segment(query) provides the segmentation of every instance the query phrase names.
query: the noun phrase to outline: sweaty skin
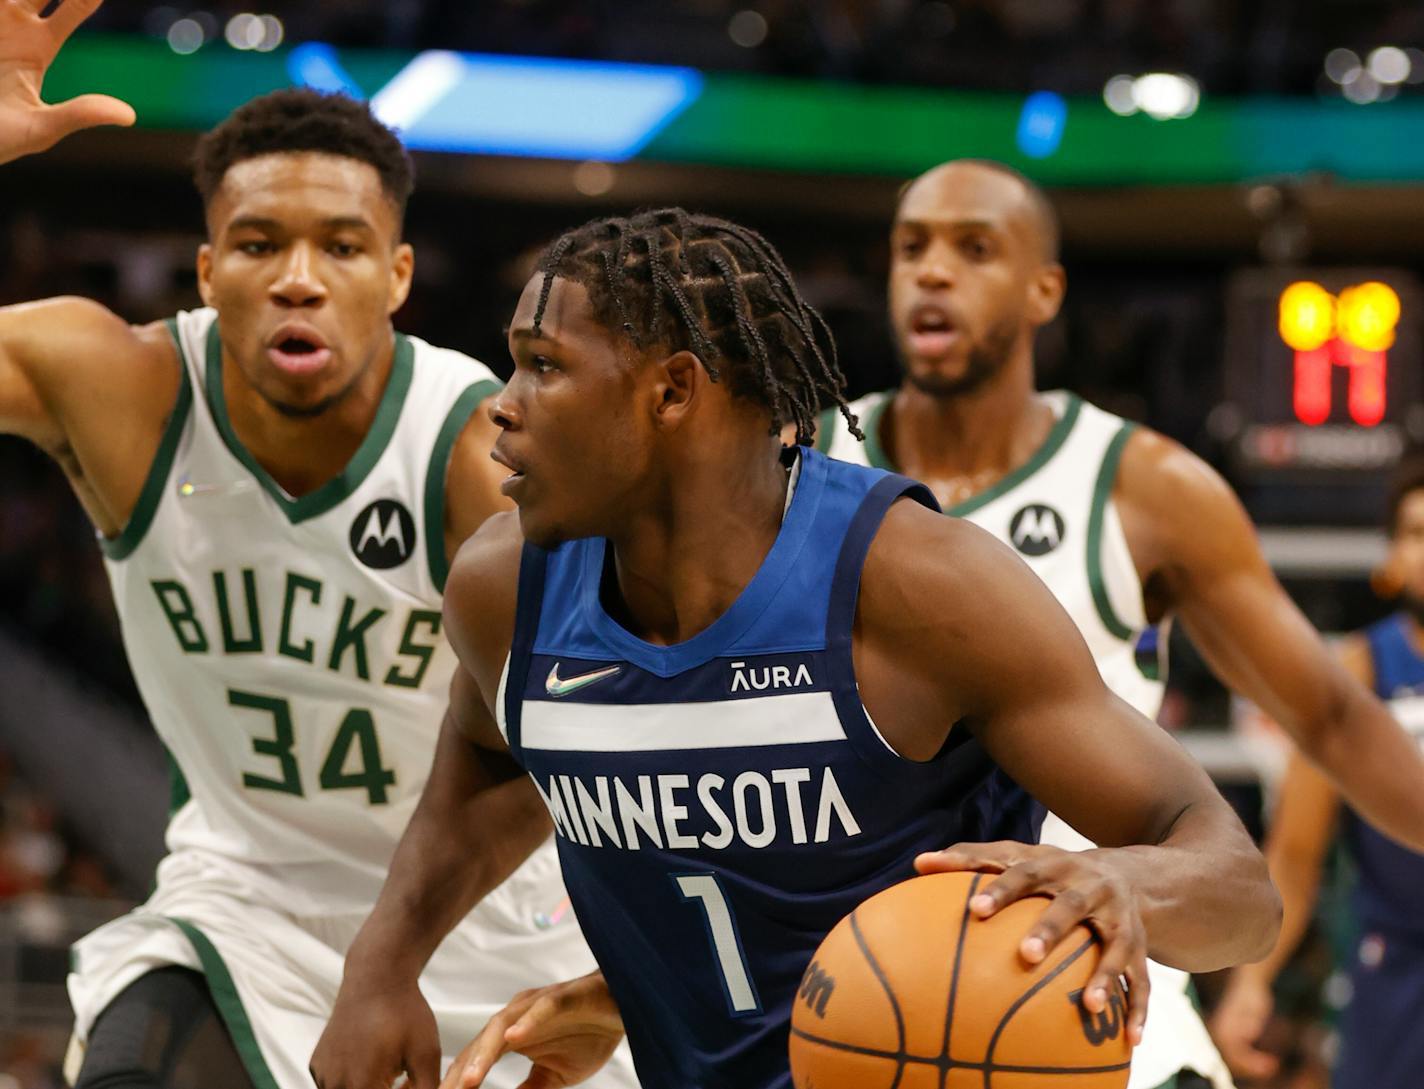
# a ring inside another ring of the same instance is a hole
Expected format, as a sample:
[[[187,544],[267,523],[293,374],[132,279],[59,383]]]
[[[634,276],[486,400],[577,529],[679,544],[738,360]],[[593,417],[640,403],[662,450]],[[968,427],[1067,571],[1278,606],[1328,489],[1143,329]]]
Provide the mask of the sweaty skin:
[[[1033,390],[1033,341],[1037,330],[1057,314],[1067,283],[1050,243],[1052,226],[1022,184],[1010,174],[977,162],[951,162],[923,174],[904,194],[892,233],[890,311],[906,377],[886,413],[880,442],[899,470],[926,483],[946,506],[983,491],[1028,460],[1052,427],[1052,412]],[[1404,844],[1424,851],[1424,755],[1376,699],[1341,666],[1282,589],[1262,555],[1250,520],[1227,484],[1199,458],[1160,434],[1139,427],[1125,445],[1113,494],[1152,623],[1175,614],[1218,678],[1272,715],[1363,817]]]
[[[1258,853],[1207,778],[1171,740],[1106,691],[1072,623],[1025,565],[981,530],[905,502],[893,507],[874,540],[864,569],[853,646],[864,703],[892,747],[913,760],[938,751],[953,724],[963,722],[1010,773],[1109,847],[1079,854],[1020,844],[963,844],[916,860],[920,870],[985,869],[1004,874],[972,907],[983,917],[1030,891],[1056,897],[1020,945],[1025,960],[1037,963],[1076,922],[1087,919],[1105,937],[1105,955],[1085,1001],[1100,1009],[1119,973],[1130,979],[1130,1033],[1139,1039],[1147,996],[1145,956],[1200,970],[1262,955],[1274,939],[1278,908]],[[725,393],[690,352],[633,354],[623,340],[596,323],[583,286],[556,278],[539,335],[531,328],[539,276],[526,288],[510,330],[516,375],[490,408],[503,431],[493,455],[513,473],[505,487],[521,510],[492,518],[460,551],[447,586],[445,624],[463,666],[452,689],[449,727],[490,753],[506,749],[492,717],[500,675],[512,641],[520,550],[525,539],[544,544],[597,533],[612,541],[616,584],[606,605],[638,637],[664,645],[688,639],[720,616],[755,574],[776,536],[787,485],[765,414]],[[446,1087],[478,1085],[497,1055],[514,1048],[535,1058],[538,1085],[570,1084],[596,1070],[621,1034],[616,1010],[598,976],[521,994],[460,1057],[446,1077]],[[431,925],[459,909],[440,905],[441,864],[421,858],[415,838],[438,826],[439,813],[423,804],[399,850],[384,897],[360,938],[362,960],[408,976],[440,937]],[[437,760],[426,798],[462,772]],[[953,566],[932,559],[948,553],[960,558]],[[1212,922],[1230,914],[1232,928]]]

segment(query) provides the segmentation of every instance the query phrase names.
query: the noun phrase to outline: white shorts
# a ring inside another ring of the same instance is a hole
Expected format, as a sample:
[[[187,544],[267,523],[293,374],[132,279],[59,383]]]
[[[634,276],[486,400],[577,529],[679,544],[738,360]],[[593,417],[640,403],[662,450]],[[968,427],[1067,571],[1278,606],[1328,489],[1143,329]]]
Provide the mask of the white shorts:
[[[1213,1042],[1190,994],[1190,977],[1188,973],[1149,960],[1149,974],[1152,988],[1143,1040],[1134,1051],[1128,1089],[1155,1089],[1168,1083],[1182,1070],[1190,1070],[1208,1079],[1215,1089],[1235,1089],[1230,1073]],[[1039,842],[1071,850],[1089,850],[1093,845],[1051,812],[1045,820]]]
[[[73,946],[68,987],[77,1022],[66,1070],[72,1083],[78,1072],[88,1034],[99,1014],[129,985],[152,969],[176,965],[202,972],[256,1089],[312,1089],[308,1062],[330,1014],[342,976],[344,955],[365,917],[349,914],[314,917],[291,916],[255,894],[240,867],[217,856],[186,851],[167,857],[159,868],[158,888],[145,904],[88,935]],[[437,1020],[446,1065],[517,991],[585,974],[595,966],[571,911],[559,909],[558,863],[552,845],[547,845],[441,943],[419,982]],[[637,1084],[625,1043],[609,1065],[587,1084],[598,1089],[635,1089]],[[529,1065],[521,1056],[508,1056],[497,1065],[485,1083],[495,1089],[512,1089],[523,1080]]]

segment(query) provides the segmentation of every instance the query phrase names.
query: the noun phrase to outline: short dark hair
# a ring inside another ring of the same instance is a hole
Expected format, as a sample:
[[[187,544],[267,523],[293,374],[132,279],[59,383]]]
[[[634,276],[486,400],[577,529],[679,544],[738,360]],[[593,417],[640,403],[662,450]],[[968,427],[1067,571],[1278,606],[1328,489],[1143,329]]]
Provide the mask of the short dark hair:
[[[1391,475],[1387,501],[1386,530],[1391,537],[1397,532],[1399,517],[1403,504],[1409,495],[1416,491],[1424,490],[1424,449],[1414,449],[1401,457]]]
[[[194,180],[206,206],[212,199],[230,168],[238,162],[272,153],[295,152],[319,152],[351,158],[370,164],[380,177],[383,190],[402,215],[414,184],[414,166],[396,134],[373,115],[367,104],[343,94],[327,94],[301,87],[275,91],[248,101],[198,140],[193,161]]]
[[[537,267],[544,277],[534,319],[537,333],[555,276],[583,284],[597,319],[608,330],[621,330],[638,349],[660,346],[696,353],[714,382],[726,377],[732,393],[760,405],[770,413],[773,433],[794,422],[798,443],[812,442],[822,395],[837,403],[856,437],[861,436],[845,397],[846,380],[839,368],[834,340],[824,318],[802,298],[780,253],[756,231],[725,220],[673,207],[593,220],[557,239],[543,254]]]

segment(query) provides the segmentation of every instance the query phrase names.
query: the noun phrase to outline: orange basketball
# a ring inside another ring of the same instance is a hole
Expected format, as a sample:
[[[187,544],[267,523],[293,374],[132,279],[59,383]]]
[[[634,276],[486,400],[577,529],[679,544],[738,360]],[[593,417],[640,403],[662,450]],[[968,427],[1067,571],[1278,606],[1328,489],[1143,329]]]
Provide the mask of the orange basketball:
[[[1099,939],[1079,925],[1038,966],[1028,966],[1017,948],[1046,904],[1041,896],[1013,903],[986,921],[969,915],[968,900],[995,880],[988,874],[952,873],[914,878],[866,900],[828,934],[806,970],[793,1007],[790,1047],[791,1068],[795,1089],[1122,1089],[1128,1082],[1130,1056],[1124,995],[1116,989],[1103,1013],[1091,1014],[1079,1001],[1099,959]]]

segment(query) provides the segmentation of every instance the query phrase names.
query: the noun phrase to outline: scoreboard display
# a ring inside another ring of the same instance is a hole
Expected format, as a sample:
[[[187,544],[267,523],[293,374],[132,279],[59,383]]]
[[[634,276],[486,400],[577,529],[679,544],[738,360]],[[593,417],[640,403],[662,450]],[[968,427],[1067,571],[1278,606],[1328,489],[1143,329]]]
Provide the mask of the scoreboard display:
[[[1421,356],[1420,319],[1424,309],[1419,283],[1411,272],[1398,269],[1254,269],[1235,274],[1228,286],[1226,344],[1226,411],[1217,415],[1230,447],[1233,474],[1258,519],[1319,524],[1377,524],[1390,468],[1411,444],[1424,437],[1424,360]]]

